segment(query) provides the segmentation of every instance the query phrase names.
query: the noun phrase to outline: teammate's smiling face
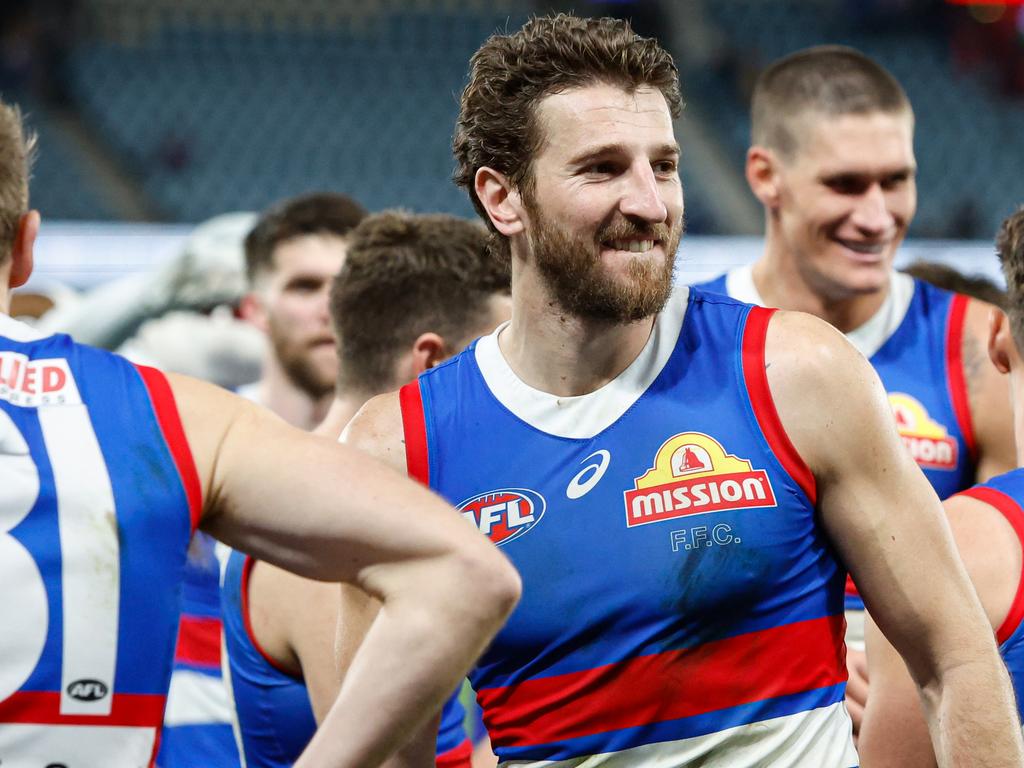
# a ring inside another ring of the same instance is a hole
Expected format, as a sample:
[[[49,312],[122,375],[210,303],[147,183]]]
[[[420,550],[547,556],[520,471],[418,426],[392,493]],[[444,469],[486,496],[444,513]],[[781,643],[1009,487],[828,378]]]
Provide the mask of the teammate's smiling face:
[[[895,254],[916,211],[915,160],[913,150],[913,117],[908,113],[877,113],[828,118],[811,113],[797,121],[801,129],[794,158],[780,161],[777,167],[778,199],[776,213],[783,246],[794,258],[805,280],[818,290],[837,299],[882,290],[887,283]]]
[[[683,199],[678,170],[679,153],[667,104],[660,91],[643,87],[631,93],[616,85],[596,84],[547,96],[539,103],[536,115],[543,140],[531,166],[533,185],[528,186],[523,200],[529,219],[527,232],[531,258],[544,276],[556,300],[566,312],[579,316],[624,321],[638,320],[660,310],[670,293],[675,252],[682,232]]]

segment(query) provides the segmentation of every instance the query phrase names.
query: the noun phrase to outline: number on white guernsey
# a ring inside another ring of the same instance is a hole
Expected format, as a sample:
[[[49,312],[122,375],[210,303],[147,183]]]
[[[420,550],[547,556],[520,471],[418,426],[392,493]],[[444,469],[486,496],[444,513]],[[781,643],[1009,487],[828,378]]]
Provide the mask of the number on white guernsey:
[[[118,525],[110,478],[86,406],[78,404],[39,408],[38,415],[53,473],[56,491],[62,555],[63,623],[63,655],[60,712],[64,714],[106,715],[111,712],[117,651],[120,581]]]
[[[0,601],[0,623],[4,628],[0,636],[0,701],[4,700],[21,687],[35,668],[43,650],[48,622],[48,606],[43,578],[31,554],[14,538],[7,534],[26,517],[34,505],[39,493],[39,476],[25,440],[9,416],[0,409],[0,587],[6,586]]]
[[[63,623],[60,714],[107,715],[111,711],[116,662],[119,603],[119,547],[117,519],[109,475],[85,405],[79,404],[38,408],[38,416],[54,479],[61,551]],[[48,624],[48,603],[42,576],[30,553],[13,536],[0,535],[0,582],[3,630],[0,637],[0,701],[18,690],[36,666],[45,641]],[[0,410],[0,534],[8,534],[31,510],[39,493],[40,479],[26,442],[8,415]]]

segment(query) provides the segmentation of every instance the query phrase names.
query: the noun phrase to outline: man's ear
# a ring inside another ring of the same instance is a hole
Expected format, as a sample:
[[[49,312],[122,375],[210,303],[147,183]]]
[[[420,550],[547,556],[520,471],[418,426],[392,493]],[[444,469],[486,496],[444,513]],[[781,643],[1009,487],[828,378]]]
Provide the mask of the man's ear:
[[[766,208],[773,209],[778,206],[780,195],[779,170],[780,162],[776,154],[773,150],[755,144],[748,149],[746,158],[745,173],[748,184],[753,193]]]
[[[34,264],[34,247],[38,234],[41,220],[39,212],[35,210],[31,210],[20,217],[16,234],[11,253],[12,263],[9,281],[9,287],[14,288],[19,287],[27,282],[32,272]]]
[[[411,374],[410,379],[414,378],[424,371],[434,367],[449,357],[450,353],[443,337],[433,332],[426,332],[419,335],[413,343],[411,351]]]
[[[992,362],[1001,373],[1006,374],[1013,368],[1020,365],[1021,359],[1012,333],[1011,324],[1006,314],[1000,309],[993,307],[989,314],[989,327],[988,350],[989,356]]]
[[[474,188],[476,195],[496,230],[506,237],[521,233],[524,227],[525,212],[521,195],[504,174],[485,166],[478,169],[475,175]]]
[[[269,333],[269,323],[263,301],[260,295],[255,291],[250,291],[243,295],[239,303],[238,314],[241,319],[251,324],[264,333]]]

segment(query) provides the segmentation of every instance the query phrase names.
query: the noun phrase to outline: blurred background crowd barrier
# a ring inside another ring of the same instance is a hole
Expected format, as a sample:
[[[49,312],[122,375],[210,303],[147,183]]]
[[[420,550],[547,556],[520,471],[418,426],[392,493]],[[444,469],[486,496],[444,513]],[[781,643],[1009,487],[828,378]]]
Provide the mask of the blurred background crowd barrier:
[[[680,64],[686,109],[679,123],[689,233],[710,238],[759,234],[763,217],[741,174],[749,135],[748,98],[753,79],[764,64],[789,51],[823,42],[852,44],[884,63],[904,85],[916,111],[920,209],[909,233],[915,244],[969,272],[995,273],[990,247],[928,246],[928,239],[990,241],[1000,221],[1024,200],[1024,17],[1020,4],[960,4],[966,0],[654,0],[555,3],[486,0],[5,0],[0,5],[0,94],[21,104],[40,141],[31,202],[45,213],[39,278],[63,279],[78,288],[137,271],[151,271],[176,252],[190,225],[229,211],[259,210],[274,200],[316,189],[345,191],[373,211],[390,207],[473,215],[465,194],[451,183],[450,136],[470,55],[495,30],[516,29],[530,14],[558,10],[630,17],[639,32],[658,36]],[[692,236],[682,242],[688,279],[718,271],[757,252],[756,241],[702,240]]]

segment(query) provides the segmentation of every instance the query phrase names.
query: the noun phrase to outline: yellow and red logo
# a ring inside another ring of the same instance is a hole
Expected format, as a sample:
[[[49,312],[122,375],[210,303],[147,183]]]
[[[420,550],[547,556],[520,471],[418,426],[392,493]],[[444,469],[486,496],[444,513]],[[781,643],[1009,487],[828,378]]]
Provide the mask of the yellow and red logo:
[[[951,470],[957,466],[958,450],[957,442],[949,436],[946,428],[931,418],[921,403],[908,395],[901,393],[889,393],[889,401],[895,417],[898,431],[907,449],[919,466],[932,469]]]
[[[670,437],[658,450],[653,467],[635,481],[635,488],[624,493],[628,527],[632,527],[686,516],[730,509],[776,506],[776,498],[765,470],[753,469],[750,462],[729,454],[717,440],[703,433],[687,432]]]

